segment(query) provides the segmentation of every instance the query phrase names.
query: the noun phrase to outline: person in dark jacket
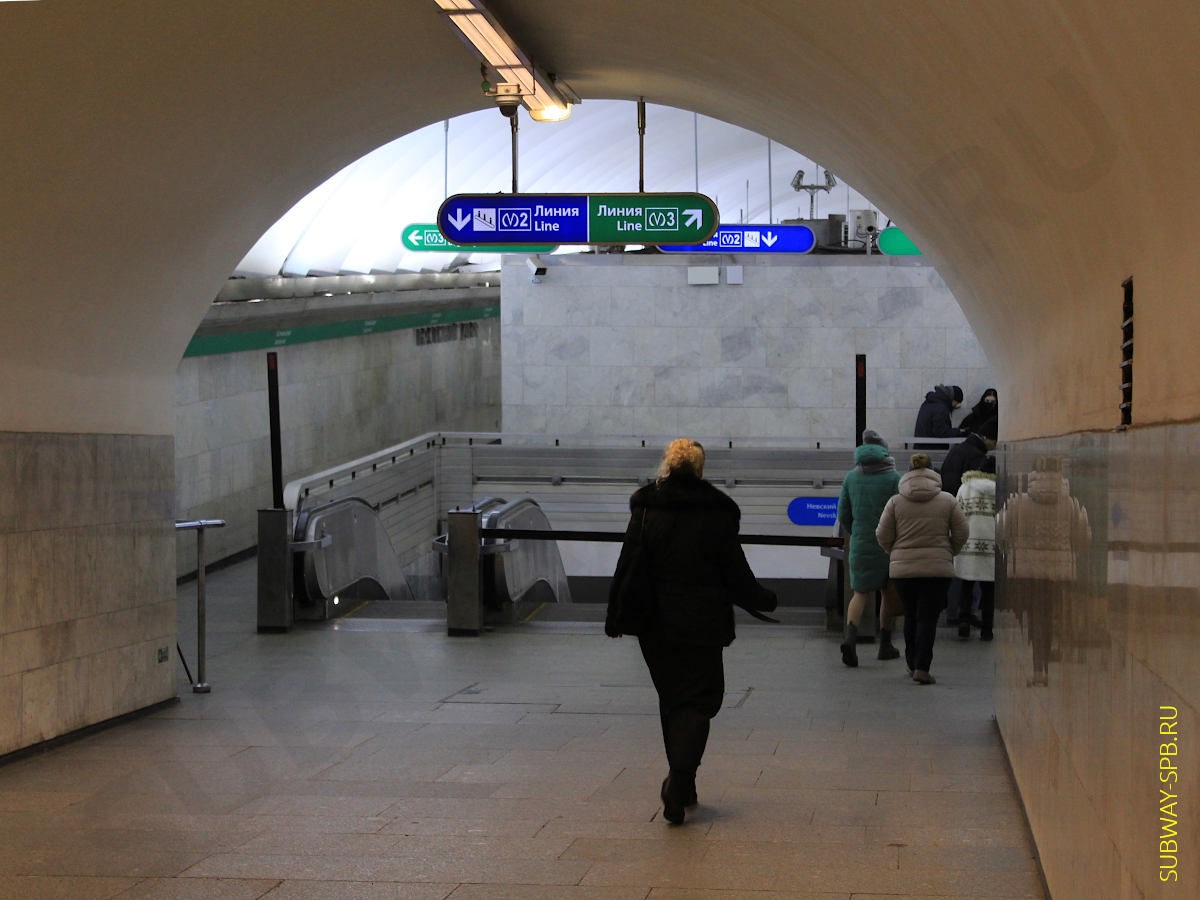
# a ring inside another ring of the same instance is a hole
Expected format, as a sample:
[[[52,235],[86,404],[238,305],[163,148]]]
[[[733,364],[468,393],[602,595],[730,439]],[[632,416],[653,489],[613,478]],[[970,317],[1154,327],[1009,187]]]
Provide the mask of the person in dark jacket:
[[[958,426],[958,434],[966,435],[972,432],[991,436],[994,440],[997,436],[998,404],[998,395],[995,388],[988,388],[983,393],[979,401],[961,421]]]
[[[928,392],[918,412],[913,435],[919,437],[955,437],[959,436],[952,423],[951,416],[952,411],[960,407],[963,399],[963,392],[958,385],[948,386],[940,383],[933,390]]]
[[[724,694],[723,651],[735,638],[733,606],[769,611],[776,607],[776,594],[758,584],[738,540],[740,509],[730,497],[702,478],[705,459],[703,447],[691,439],[676,439],[665,450],[657,480],[635,492],[630,499],[631,517],[612,584],[605,630],[609,636],[618,637],[628,629],[619,616],[623,605],[639,598],[653,604],[651,621],[638,626],[638,641],[659,698],[660,717],[669,773],[660,787],[666,821],[682,824],[685,807],[696,803],[696,773],[706,746],[711,720],[720,709]],[[653,598],[615,597],[640,544],[653,588]]]
[[[940,473],[943,490],[955,495],[961,485],[963,473],[967,471],[980,470],[985,456],[996,447],[996,440],[973,432],[964,440],[950,448],[943,461]]]

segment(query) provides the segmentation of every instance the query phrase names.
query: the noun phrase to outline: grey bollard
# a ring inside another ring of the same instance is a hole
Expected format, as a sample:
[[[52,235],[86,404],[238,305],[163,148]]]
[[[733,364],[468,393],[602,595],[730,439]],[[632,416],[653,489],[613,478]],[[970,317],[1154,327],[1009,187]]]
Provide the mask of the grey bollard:
[[[261,632],[286,631],[293,625],[293,608],[291,536],[291,511],[286,509],[258,509],[257,631]]]
[[[477,636],[482,628],[481,558],[479,532],[482,514],[472,510],[448,512],[447,597],[447,634],[451,636]]]

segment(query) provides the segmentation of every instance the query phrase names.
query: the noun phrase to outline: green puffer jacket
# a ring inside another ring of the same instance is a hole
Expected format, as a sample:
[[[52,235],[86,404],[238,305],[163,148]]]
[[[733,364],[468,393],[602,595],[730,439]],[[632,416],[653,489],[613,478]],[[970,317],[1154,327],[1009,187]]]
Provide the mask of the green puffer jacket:
[[[857,592],[870,592],[882,588],[888,579],[889,557],[876,540],[875,531],[881,514],[889,498],[897,493],[900,478],[886,448],[876,444],[864,444],[855,449],[856,468],[850,471],[843,480],[838,508],[838,519],[844,534],[849,534],[848,565],[851,589]]]

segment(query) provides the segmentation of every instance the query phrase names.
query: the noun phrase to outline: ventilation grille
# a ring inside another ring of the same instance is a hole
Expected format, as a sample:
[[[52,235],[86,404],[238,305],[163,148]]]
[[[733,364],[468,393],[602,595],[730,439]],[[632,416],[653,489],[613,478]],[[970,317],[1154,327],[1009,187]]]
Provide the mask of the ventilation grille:
[[[1122,322],[1121,357],[1120,369],[1121,373],[1121,382],[1120,387],[1122,398],[1120,405],[1120,430],[1132,425],[1133,358],[1134,319],[1133,300],[1133,280],[1131,276],[1123,284],[1124,294]]]

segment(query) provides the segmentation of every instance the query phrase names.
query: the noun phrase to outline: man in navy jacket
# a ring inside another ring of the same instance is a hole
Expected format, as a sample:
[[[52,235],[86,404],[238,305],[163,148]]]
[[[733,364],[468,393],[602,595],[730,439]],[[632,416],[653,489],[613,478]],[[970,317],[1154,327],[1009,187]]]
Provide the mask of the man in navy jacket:
[[[927,393],[924,401],[918,412],[913,434],[918,437],[955,437],[959,436],[952,424],[951,417],[952,411],[960,407],[963,399],[963,393],[959,385],[949,386],[940,383],[931,391]]]

